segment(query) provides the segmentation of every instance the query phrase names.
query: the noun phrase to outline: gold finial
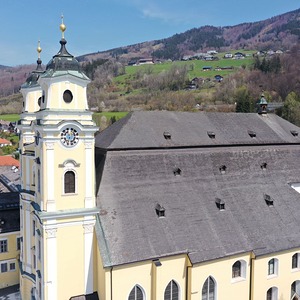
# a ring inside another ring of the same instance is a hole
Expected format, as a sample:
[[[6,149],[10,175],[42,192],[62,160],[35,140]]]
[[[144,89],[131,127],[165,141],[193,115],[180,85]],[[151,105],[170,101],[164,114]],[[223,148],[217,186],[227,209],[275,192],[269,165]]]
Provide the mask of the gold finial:
[[[37,46],[38,57],[40,60],[40,53],[42,52],[42,48],[40,46],[40,41],[38,41],[38,48]]]
[[[64,32],[66,29],[66,27],[64,23],[63,22],[64,17],[62,14],[61,19],[62,20],[60,25],[60,29],[62,33],[62,37],[64,40]]]

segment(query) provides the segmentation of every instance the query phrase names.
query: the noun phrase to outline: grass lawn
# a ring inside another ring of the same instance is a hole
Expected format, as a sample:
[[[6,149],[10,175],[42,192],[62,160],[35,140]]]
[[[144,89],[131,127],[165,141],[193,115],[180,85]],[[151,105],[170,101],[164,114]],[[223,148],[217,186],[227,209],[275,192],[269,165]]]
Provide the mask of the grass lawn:
[[[188,75],[190,80],[196,77],[208,78],[212,78],[216,75],[226,76],[234,72],[240,68],[245,68],[251,66],[254,62],[253,55],[254,51],[239,51],[249,55],[242,59],[225,59],[224,57],[225,53],[220,53],[216,55],[220,60],[212,61],[197,60],[185,61],[167,62],[154,64],[150,65],[130,66],[125,66],[125,74],[118,76],[114,78],[114,82],[118,85],[120,91],[125,92],[126,86],[135,76],[135,74],[152,74],[156,75],[164,71],[168,71],[172,66],[176,65],[180,66],[187,65],[189,70]],[[220,70],[218,71],[214,69],[218,67],[232,67],[232,69]],[[212,68],[210,71],[203,71],[203,67],[207,67],[208,66]],[[231,51],[233,54],[238,51]]]
[[[93,114],[96,116],[106,116],[107,119],[111,119],[114,115],[117,121],[118,120],[122,118],[128,114],[128,112],[102,112],[98,113],[98,112]],[[17,121],[20,119],[20,115],[18,114],[8,114],[6,115],[0,115],[0,120],[8,121],[13,122]]]
[[[20,118],[19,114],[7,114],[3,115],[0,115],[0,120],[2,120],[12,122],[18,121]]]
[[[124,117],[129,113],[127,112],[99,112],[92,114],[97,117],[105,116],[108,119],[112,118],[113,116],[118,120]]]

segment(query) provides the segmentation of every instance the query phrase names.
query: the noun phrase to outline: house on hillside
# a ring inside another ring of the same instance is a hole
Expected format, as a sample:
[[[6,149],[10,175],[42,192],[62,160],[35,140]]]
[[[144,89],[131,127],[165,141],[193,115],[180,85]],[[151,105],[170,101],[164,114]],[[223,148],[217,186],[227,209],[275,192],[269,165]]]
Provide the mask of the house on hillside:
[[[137,65],[152,64],[154,64],[153,58],[142,58],[137,61]]]
[[[12,145],[12,143],[6,139],[2,138],[0,138],[0,147],[8,146]]]
[[[233,59],[244,59],[245,57],[245,55],[244,54],[240,52],[236,52],[233,57]]]
[[[210,66],[203,66],[202,69],[204,71],[211,71],[212,69],[212,67]]]
[[[224,58],[226,59],[233,58],[233,54],[231,53],[225,53]]]
[[[214,78],[215,81],[220,82],[223,80],[223,76],[222,76],[218,74],[219,75],[215,75]]]

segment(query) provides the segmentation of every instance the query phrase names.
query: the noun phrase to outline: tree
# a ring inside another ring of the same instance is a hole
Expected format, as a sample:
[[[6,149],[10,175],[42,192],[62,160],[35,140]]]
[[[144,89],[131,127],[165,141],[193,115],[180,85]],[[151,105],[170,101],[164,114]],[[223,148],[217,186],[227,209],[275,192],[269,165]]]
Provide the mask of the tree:
[[[300,97],[294,92],[290,92],[292,93],[289,93],[285,100],[282,112],[282,117],[294,124],[299,126],[300,124]]]
[[[236,105],[236,112],[241,112],[246,113],[253,112],[254,110],[254,104],[250,97],[250,94],[246,86],[240,86],[236,91],[234,97]]]

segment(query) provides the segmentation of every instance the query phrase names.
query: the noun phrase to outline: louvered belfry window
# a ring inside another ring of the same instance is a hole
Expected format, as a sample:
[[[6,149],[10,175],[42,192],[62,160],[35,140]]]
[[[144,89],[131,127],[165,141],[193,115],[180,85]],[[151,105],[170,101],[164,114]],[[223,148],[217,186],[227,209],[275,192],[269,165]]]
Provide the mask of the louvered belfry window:
[[[65,194],[70,193],[75,193],[75,173],[72,171],[67,171],[64,176],[64,192]]]

